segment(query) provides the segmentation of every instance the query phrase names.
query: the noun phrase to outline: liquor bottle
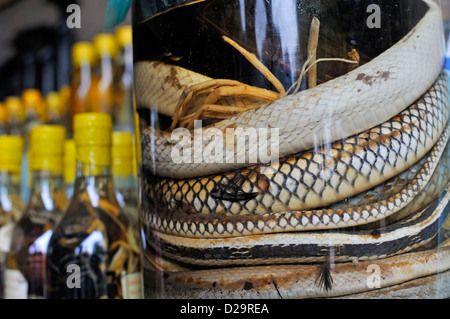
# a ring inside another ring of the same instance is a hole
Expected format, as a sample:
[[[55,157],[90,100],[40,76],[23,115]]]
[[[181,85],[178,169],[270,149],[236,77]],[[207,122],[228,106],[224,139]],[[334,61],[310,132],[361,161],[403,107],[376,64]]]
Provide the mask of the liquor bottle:
[[[111,157],[112,121],[110,114],[102,113],[85,113],[74,116],[74,137],[77,153],[77,174],[73,196],[62,219],[51,237],[48,248],[46,275],[46,298],[57,299],[138,298],[142,296],[142,281],[141,256],[133,250],[130,244],[133,240],[130,229],[133,225],[121,209],[115,194],[111,169]]]
[[[47,120],[48,124],[57,125],[64,125],[63,120],[63,102],[59,92],[50,92],[46,95],[45,100],[46,107],[47,113]]]
[[[65,85],[57,92],[59,96],[61,109],[60,108],[61,114],[60,112],[61,120],[61,125],[63,125],[67,128],[70,127],[70,112],[71,106],[70,108],[71,98],[71,87],[66,85]]]
[[[138,208],[137,181],[134,170],[134,164],[135,158],[133,155],[133,134],[128,132],[122,132],[114,131],[112,137],[112,172],[116,196],[122,209],[128,216],[134,225],[134,235],[137,242],[139,241]],[[134,246],[138,249],[136,243]]]
[[[6,254],[10,251],[12,235],[14,224],[22,213],[24,208],[20,196],[20,191],[17,184],[13,183],[14,176],[20,174],[22,156],[23,140],[20,136],[0,136],[0,299],[4,298],[4,278]]]
[[[115,121],[114,130],[132,132],[134,131],[132,87],[133,81],[133,60],[132,37],[132,29],[130,25],[124,25],[126,26],[121,26],[116,29],[116,36],[119,47],[119,53],[116,59],[117,63],[117,70],[115,78],[115,102],[114,117]]]
[[[91,111],[93,103],[93,82],[95,82],[95,77],[93,73],[93,70],[95,62],[95,51],[93,45],[88,42],[76,42],[72,47],[72,58],[73,70],[71,78],[70,105],[69,123],[71,128],[73,123],[73,119],[76,114]]]
[[[9,135],[19,136],[23,138],[25,137],[24,126],[25,118],[25,114],[22,102],[20,97],[15,96],[11,96],[6,98],[4,102],[6,109],[7,114],[9,131]]]
[[[65,127],[53,125],[42,125],[32,129],[30,137],[30,153],[32,158],[30,162],[32,171],[32,184],[29,202],[21,218],[14,227],[11,249],[6,258],[5,285],[5,298],[10,299],[44,298],[44,286],[45,264],[48,242],[52,234],[54,226],[58,223],[67,204],[67,200],[64,188],[63,177],[63,148],[66,132]]]
[[[107,33],[100,33],[93,38],[93,43],[98,59],[95,70],[97,76],[94,84],[95,102],[93,105],[92,111],[97,112],[103,112],[114,116],[114,88],[113,86],[116,69],[115,62],[118,52],[116,40],[113,34]]]
[[[24,135],[24,156],[22,161],[21,178],[21,190],[24,203],[29,201],[29,192],[31,185],[31,169],[29,163],[30,156],[29,152],[30,144],[30,138],[31,130],[35,127],[44,124],[46,121],[46,116],[45,103],[39,90],[35,89],[26,89],[22,94],[22,102],[25,112]]]
[[[73,139],[69,139],[65,141],[64,148],[64,180],[67,196],[69,199],[72,197],[74,189],[74,185],[76,174],[76,148],[75,143]]]
[[[0,135],[7,135],[8,133],[8,125],[7,110],[5,104],[0,102]]]
[[[22,94],[22,102],[24,107],[25,115],[25,133],[28,137],[32,128],[45,123],[47,114],[46,113],[45,103],[42,96],[40,91],[36,89],[26,89]]]

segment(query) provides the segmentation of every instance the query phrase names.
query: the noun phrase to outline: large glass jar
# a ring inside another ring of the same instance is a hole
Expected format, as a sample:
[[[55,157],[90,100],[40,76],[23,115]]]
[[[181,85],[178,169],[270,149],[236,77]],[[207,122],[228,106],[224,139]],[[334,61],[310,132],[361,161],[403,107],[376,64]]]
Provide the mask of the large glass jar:
[[[444,67],[445,47],[442,14],[439,4],[432,0],[357,1],[271,0],[212,0],[190,1],[135,0],[133,4],[133,36],[135,109],[139,119],[140,211],[142,242],[145,252],[145,297],[150,298],[215,298],[400,297],[449,298],[450,262],[449,237],[449,150],[446,146],[450,132],[447,122],[449,117],[448,82]]]

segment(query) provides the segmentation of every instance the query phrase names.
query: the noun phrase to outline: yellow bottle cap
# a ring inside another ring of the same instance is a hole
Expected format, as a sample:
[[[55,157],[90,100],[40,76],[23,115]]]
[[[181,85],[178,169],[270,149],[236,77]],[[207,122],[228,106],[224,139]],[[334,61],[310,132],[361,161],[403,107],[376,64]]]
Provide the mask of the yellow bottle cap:
[[[3,125],[7,124],[8,120],[8,116],[7,109],[5,104],[0,102],[0,124]]]
[[[20,98],[15,96],[10,96],[5,99],[5,105],[7,110],[8,116],[8,121],[10,122],[14,121],[23,122],[25,119],[25,115],[24,108],[22,102]]]
[[[110,115],[105,113],[90,112],[76,114],[74,118],[74,139],[77,150],[77,160],[87,164],[90,164],[102,166],[111,166],[111,149],[112,127],[112,119]]]
[[[46,115],[45,104],[42,96],[40,91],[36,89],[27,89],[23,91],[22,96],[22,101],[25,111],[26,114],[35,111],[37,115],[42,122],[45,122]]]
[[[76,173],[76,148],[75,143],[73,139],[70,139],[65,141],[64,146],[64,181],[67,183],[72,183],[75,181]]]
[[[114,58],[118,55],[118,50],[117,43],[116,39],[113,34],[107,33],[102,33],[95,36],[93,42],[95,48],[98,55],[101,56],[105,55],[109,55]]]
[[[125,176],[133,174],[133,134],[126,132],[112,132],[112,169],[113,175],[120,176]]]
[[[64,126],[58,125],[42,125],[32,128],[30,135],[30,158],[31,156],[30,164],[32,170],[47,170],[60,175],[63,171],[63,164],[64,144],[66,137],[66,130]]]
[[[51,92],[49,93],[48,93],[45,99],[45,102],[48,114],[51,115],[53,114],[60,115],[62,114],[62,108],[63,110],[61,96],[59,92]]]
[[[124,25],[126,26],[121,26],[116,29],[116,36],[118,44],[122,47],[132,45],[132,29],[131,25]]]
[[[23,139],[18,136],[12,136],[4,135],[0,137],[0,170],[5,170],[13,174],[20,173],[23,149]]]
[[[95,62],[96,55],[95,54],[95,50],[92,44],[88,42],[76,42],[72,47],[72,59],[74,67],[78,67],[83,64],[94,64]]]

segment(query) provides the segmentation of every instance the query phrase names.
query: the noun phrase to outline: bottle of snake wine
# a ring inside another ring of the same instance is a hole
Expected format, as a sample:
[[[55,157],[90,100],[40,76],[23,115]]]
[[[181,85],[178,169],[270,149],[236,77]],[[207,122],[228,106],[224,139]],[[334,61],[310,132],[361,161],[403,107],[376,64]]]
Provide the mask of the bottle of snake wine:
[[[6,255],[10,249],[13,229],[18,217],[21,216],[24,207],[20,197],[20,189],[18,185],[14,183],[14,177],[20,175],[21,163],[22,158],[23,140],[21,137],[13,136],[0,136],[0,299],[4,298],[4,276]]]
[[[66,189],[67,197],[71,198],[73,194],[76,174],[76,148],[75,143],[73,139],[67,139],[64,144],[64,180]]]
[[[132,248],[133,232],[129,229],[134,225],[122,210],[116,197],[111,169],[111,160],[112,120],[110,114],[89,112],[76,115],[74,119],[74,136],[77,158],[77,171],[73,196],[62,219],[52,235],[48,247],[46,274],[46,297],[52,299],[96,299],[141,298],[140,276],[141,268],[140,255]]]
[[[6,259],[5,284],[5,299],[39,299],[44,298],[44,285],[45,263],[48,242],[52,234],[53,229],[60,219],[66,206],[67,202],[63,181],[63,147],[66,131],[63,126],[43,125],[32,128],[30,136],[30,160],[32,178],[29,202],[22,216],[15,226],[13,232],[11,247]]]
[[[133,60],[132,37],[132,30],[131,25],[125,25],[117,28],[116,33],[117,42],[119,46],[119,54],[117,55],[116,62],[117,66],[114,84],[115,103],[114,116],[115,123],[114,128],[118,131],[122,131],[133,132],[134,128],[133,109],[133,96],[132,92],[133,76]]]
[[[96,53],[93,44],[89,42],[76,42],[72,47],[72,62],[73,68],[72,72],[69,98],[70,112],[69,117],[70,129],[72,130],[73,119],[76,114],[91,111],[95,94],[93,84],[97,81],[94,73],[94,69],[96,58]]]
[[[94,101],[91,107],[91,112],[103,112],[111,115],[114,123],[114,111],[115,107],[114,94],[114,78],[116,75],[116,58],[119,52],[115,36],[109,33],[100,33],[95,36],[93,40],[93,45],[96,52],[96,57],[97,57],[94,69],[94,75],[95,73],[92,89],[93,87],[93,97]]]

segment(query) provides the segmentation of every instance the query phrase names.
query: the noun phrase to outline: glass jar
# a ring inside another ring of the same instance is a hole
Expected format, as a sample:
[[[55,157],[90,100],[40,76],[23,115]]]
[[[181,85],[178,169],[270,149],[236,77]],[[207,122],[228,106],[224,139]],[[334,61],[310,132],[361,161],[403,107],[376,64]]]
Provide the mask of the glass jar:
[[[133,2],[133,35],[135,110],[139,118],[140,211],[142,242],[145,252],[145,296],[155,298],[258,298],[294,298],[344,296],[365,298],[427,295],[437,298],[448,298],[449,250],[445,247],[449,237],[448,151],[447,147],[449,107],[447,74],[444,68],[444,34],[441,8],[435,0],[374,2],[373,1],[253,0],[154,1],[138,0]],[[401,285],[408,280],[413,289]],[[393,267],[398,267],[398,273],[388,272]]]

